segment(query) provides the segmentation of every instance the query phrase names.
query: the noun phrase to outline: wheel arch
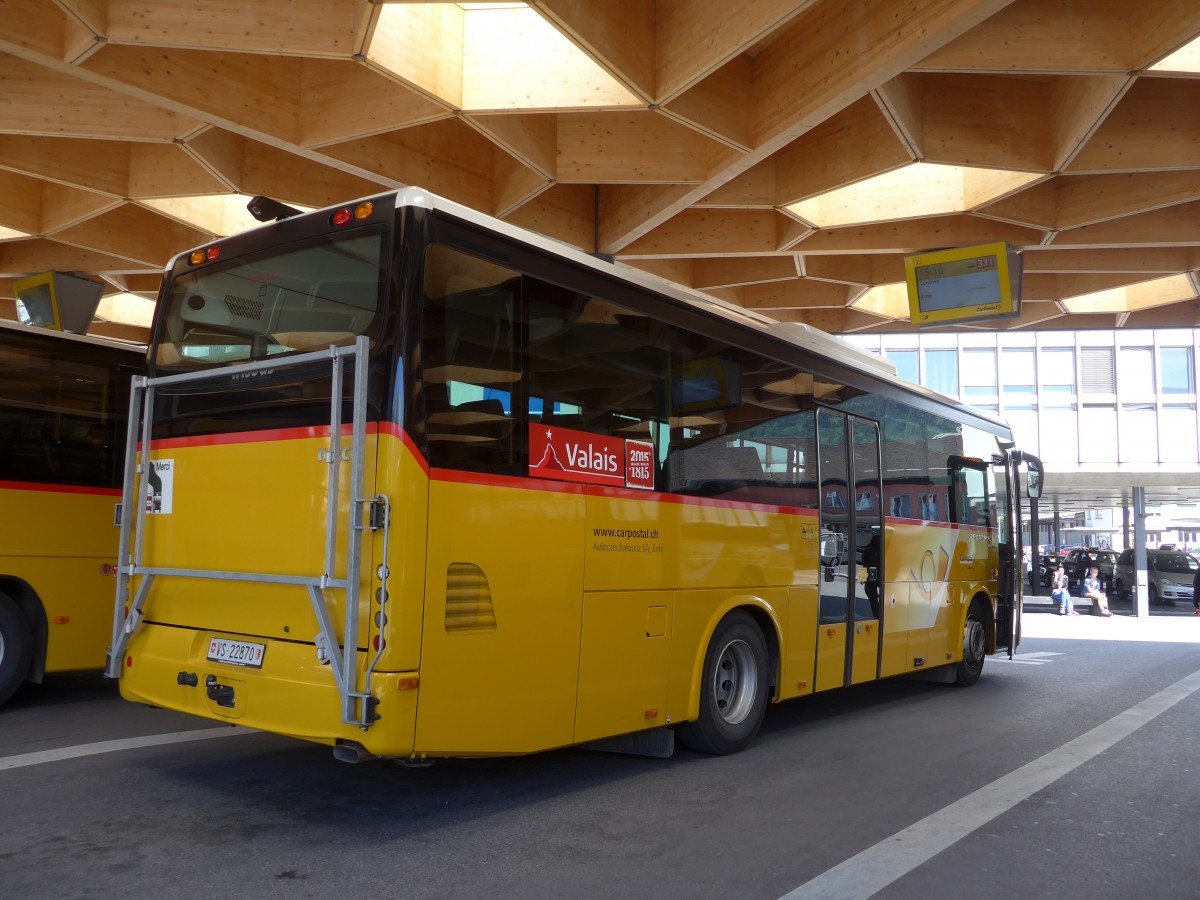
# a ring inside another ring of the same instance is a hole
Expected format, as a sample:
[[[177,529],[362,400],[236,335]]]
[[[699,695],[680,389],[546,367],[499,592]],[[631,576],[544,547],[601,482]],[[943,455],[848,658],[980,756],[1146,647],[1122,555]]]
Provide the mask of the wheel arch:
[[[719,624],[726,616],[735,611],[745,611],[757,624],[766,642],[770,677],[770,700],[777,699],[779,690],[781,655],[781,628],[777,611],[765,599],[752,595],[738,595],[729,598],[715,607],[708,619],[692,652],[686,707],[686,721],[695,721],[699,714],[704,662],[708,647]]]
[[[23,579],[13,576],[0,575],[0,594],[9,598],[23,614],[33,631],[33,643],[29,666],[24,679],[39,684],[43,677],[45,669],[48,634],[48,624],[44,607],[36,591]]]

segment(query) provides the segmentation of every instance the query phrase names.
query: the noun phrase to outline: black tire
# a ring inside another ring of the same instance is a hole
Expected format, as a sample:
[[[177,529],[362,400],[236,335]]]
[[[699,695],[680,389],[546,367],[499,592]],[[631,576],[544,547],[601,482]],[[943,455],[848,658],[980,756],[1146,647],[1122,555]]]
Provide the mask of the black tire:
[[[1157,596],[1157,592],[1154,584],[1150,583],[1148,587],[1148,591],[1149,605],[1158,605],[1160,601]]]
[[[1113,583],[1115,599],[1120,600],[1125,600],[1125,592],[1122,581],[1116,578]]]
[[[988,624],[990,617],[988,606],[977,598],[971,603],[964,625],[963,648],[963,658],[955,667],[955,685],[963,687],[970,686],[977,682],[982,672],[987,651]]]
[[[27,620],[15,603],[4,594],[0,594],[0,705],[7,701],[23,681],[28,670],[32,649],[32,635]]]
[[[729,754],[743,750],[750,744],[760,728],[767,704],[770,679],[768,670],[769,658],[765,639],[755,620],[747,612],[736,610],[727,615],[717,626],[705,654],[702,675],[699,717],[697,721],[681,725],[675,730],[684,746],[694,751],[717,755]]]

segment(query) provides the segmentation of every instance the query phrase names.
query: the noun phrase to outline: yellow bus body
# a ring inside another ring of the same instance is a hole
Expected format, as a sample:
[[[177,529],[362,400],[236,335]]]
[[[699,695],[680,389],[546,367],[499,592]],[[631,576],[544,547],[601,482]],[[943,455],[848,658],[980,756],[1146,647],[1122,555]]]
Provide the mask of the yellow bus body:
[[[360,676],[383,643],[369,686],[379,718],[366,729],[342,722],[333,672],[316,657],[317,618],[303,587],[162,576],[148,593],[144,621],[130,638],[120,684],[126,698],[322,743],[356,742],[374,755],[398,757],[527,753],[695,720],[699,711],[702,665],[710,637],[723,615],[738,607],[753,613],[773,650],[773,700],[792,698],[845,685],[848,626],[855,629],[850,684],[960,662],[967,607],[981,596],[996,617],[997,537],[983,528],[888,518],[882,619],[820,624],[817,511],[429,468],[397,427],[384,425],[367,433],[367,497],[380,492],[392,501],[388,559],[383,560],[380,532],[364,532],[357,659]],[[172,513],[145,516],[145,566],[318,575],[323,553],[327,495],[319,453],[330,441],[316,429],[155,443],[152,458],[174,460]],[[261,669],[207,661],[207,647],[214,636],[265,643]],[[210,674],[236,688],[237,703],[228,709],[208,698],[203,685]],[[344,612],[339,591],[324,592],[340,634]],[[381,565],[387,563],[386,605],[377,598]],[[337,555],[344,570],[345,534]],[[199,688],[181,682],[196,674]]]
[[[114,580],[111,576],[116,560],[119,531],[114,524],[114,509],[120,494],[118,490],[0,482],[0,570],[0,591],[13,594],[28,620],[44,616],[44,623],[29,622],[37,629],[45,628],[46,642],[45,673],[103,668],[112,622]]]

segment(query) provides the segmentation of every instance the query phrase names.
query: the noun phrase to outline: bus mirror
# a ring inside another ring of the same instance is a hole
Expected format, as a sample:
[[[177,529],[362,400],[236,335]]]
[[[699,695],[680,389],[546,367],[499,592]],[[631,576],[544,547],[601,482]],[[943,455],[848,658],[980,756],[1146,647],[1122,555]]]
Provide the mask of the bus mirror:
[[[1011,462],[1015,468],[1023,462],[1026,467],[1026,491],[1028,498],[1036,500],[1042,496],[1044,480],[1044,469],[1040,458],[1030,453],[1017,450],[1013,450],[1011,456]]]

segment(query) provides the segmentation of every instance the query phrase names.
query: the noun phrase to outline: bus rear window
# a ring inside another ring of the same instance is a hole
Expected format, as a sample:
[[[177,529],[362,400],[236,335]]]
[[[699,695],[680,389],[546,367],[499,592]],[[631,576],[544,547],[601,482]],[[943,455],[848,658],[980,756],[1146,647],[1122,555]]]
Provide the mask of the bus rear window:
[[[263,358],[292,351],[304,351],[352,343],[355,337],[368,331],[376,317],[383,280],[383,228],[330,235],[248,256],[235,257],[193,272],[177,272],[169,289],[165,326],[159,331],[155,361],[161,366],[220,364]]]

